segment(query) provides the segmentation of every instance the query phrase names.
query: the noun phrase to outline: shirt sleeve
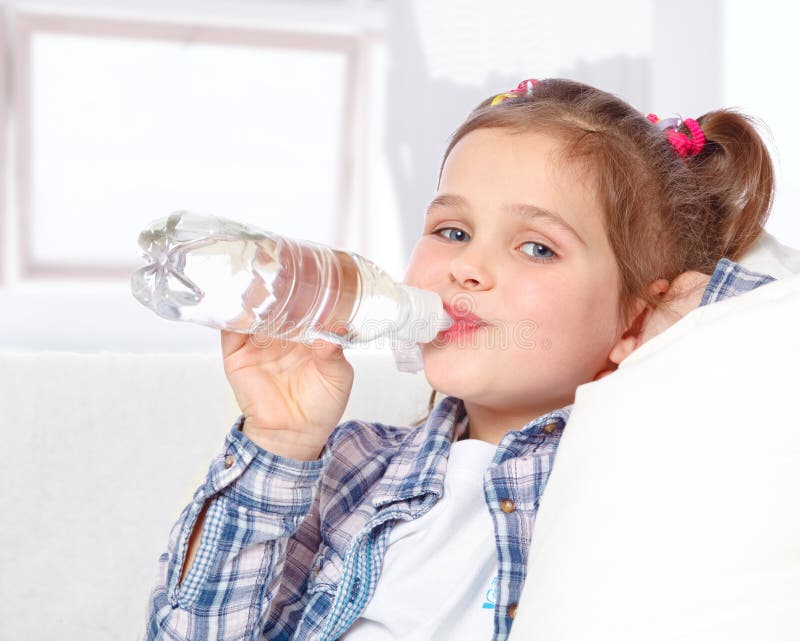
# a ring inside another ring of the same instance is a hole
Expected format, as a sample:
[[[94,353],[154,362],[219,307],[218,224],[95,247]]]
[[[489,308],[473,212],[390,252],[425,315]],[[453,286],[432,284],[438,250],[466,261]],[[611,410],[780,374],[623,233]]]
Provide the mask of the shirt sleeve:
[[[321,459],[314,461],[296,461],[270,453],[249,440],[240,430],[245,417],[240,416],[227,436],[223,448],[213,459],[205,482],[195,492],[192,502],[185,507],[171,531],[167,551],[159,557],[156,583],[148,603],[144,641],[212,639],[218,641],[228,639],[240,641],[259,639],[266,619],[276,618],[272,608],[287,605],[275,603],[278,592],[286,593],[287,587],[281,583],[290,538],[300,530],[302,536],[291,541],[292,554],[303,558],[290,560],[292,567],[309,566],[319,546],[318,527],[314,525],[318,481],[329,457],[327,447]],[[179,583],[191,533],[205,503],[207,507],[200,543],[195,559],[183,582]],[[288,612],[277,618],[287,620],[291,618]],[[295,609],[303,606],[295,597]]]
[[[775,280],[772,276],[752,271],[745,268],[740,264],[724,258],[719,260],[705,291],[699,306],[703,306],[750,291]]]

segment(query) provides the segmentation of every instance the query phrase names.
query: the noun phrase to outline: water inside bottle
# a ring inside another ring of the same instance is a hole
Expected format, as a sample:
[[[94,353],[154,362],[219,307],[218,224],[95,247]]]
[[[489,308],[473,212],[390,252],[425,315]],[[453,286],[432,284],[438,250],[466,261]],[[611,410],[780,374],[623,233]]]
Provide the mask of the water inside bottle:
[[[375,264],[361,256],[308,241],[295,241],[231,221],[210,216],[177,212],[166,218],[155,221],[139,235],[139,243],[149,264],[132,274],[131,285],[134,297],[163,318],[193,322],[220,329],[310,343],[317,337],[346,346],[370,341],[380,336],[409,342],[431,340],[437,331],[434,318],[425,328],[416,327],[419,339],[409,335],[411,309],[414,305],[407,287],[397,284]],[[415,320],[426,324],[424,318]]]
[[[280,303],[271,307],[257,310],[258,322],[250,331],[254,334],[278,337],[310,343],[318,337],[343,345],[350,345],[352,329],[350,322],[361,288],[357,267],[351,256],[345,252],[310,243],[286,243],[285,255],[280,258],[284,268],[274,282],[274,297]]]
[[[132,275],[131,284],[134,296],[157,314],[167,319],[193,322],[231,331],[276,336],[292,340],[305,339],[309,342],[316,336],[346,336],[355,301],[360,291],[360,281],[354,260],[346,253],[311,243],[300,243],[272,235],[226,237],[209,232],[207,223],[191,235],[195,220],[174,215],[167,220],[157,221],[141,234],[139,242],[149,263]]]

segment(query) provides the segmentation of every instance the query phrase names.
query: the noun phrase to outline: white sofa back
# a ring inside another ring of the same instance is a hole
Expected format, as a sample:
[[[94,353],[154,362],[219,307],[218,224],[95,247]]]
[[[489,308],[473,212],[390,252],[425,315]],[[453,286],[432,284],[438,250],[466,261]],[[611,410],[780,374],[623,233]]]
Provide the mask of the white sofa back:
[[[0,551],[0,639],[35,641],[102,641],[137,638],[143,626],[145,607],[158,559],[166,544],[170,527],[203,479],[210,459],[219,449],[238,412],[217,354],[164,354],[160,355],[49,353],[0,353],[0,422],[2,426],[4,463],[0,468],[2,529]],[[397,372],[391,354],[355,348],[347,352],[356,374],[352,396],[344,417],[408,424],[426,409],[430,389],[423,375]]]

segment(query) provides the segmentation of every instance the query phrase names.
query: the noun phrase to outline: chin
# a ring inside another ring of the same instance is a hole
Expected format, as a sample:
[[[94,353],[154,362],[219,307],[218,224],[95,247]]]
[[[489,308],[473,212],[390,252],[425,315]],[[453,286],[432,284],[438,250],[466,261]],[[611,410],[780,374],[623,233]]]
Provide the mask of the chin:
[[[427,350],[423,349],[424,373],[429,384],[441,394],[454,396],[462,399],[473,396],[482,388],[487,378],[487,369],[476,355],[463,352],[461,356],[449,353],[441,349],[431,348]]]

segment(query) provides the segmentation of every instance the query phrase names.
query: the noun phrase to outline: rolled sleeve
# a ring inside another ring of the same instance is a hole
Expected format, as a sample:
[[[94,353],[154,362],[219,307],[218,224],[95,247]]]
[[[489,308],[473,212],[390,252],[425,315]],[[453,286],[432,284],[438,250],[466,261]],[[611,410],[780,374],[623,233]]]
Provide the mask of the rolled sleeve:
[[[199,491],[201,500],[220,492],[224,493],[234,505],[265,513],[286,516],[301,516],[306,514],[310,508],[315,489],[329,457],[327,450],[321,459],[310,461],[303,461],[286,458],[263,449],[245,436],[241,429],[244,419],[241,415],[227,436],[223,449],[212,461],[206,483]]]
[[[189,638],[197,616],[206,621],[212,620],[234,638],[262,615],[275,593],[285,558],[287,542],[311,511],[319,480],[329,457],[327,453],[317,461],[292,460],[266,451],[247,438],[241,430],[244,418],[240,415],[227,435],[223,447],[212,460],[204,483],[196,491],[191,502],[183,511],[171,533],[168,550],[160,559],[159,583],[151,596],[148,639],[162,638],[177,639]],[[204,508],[206,509],[201,537],[192,566],[180,582],[191,535]]]

